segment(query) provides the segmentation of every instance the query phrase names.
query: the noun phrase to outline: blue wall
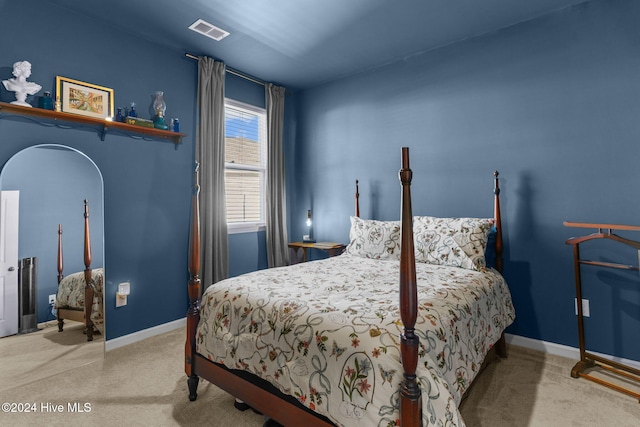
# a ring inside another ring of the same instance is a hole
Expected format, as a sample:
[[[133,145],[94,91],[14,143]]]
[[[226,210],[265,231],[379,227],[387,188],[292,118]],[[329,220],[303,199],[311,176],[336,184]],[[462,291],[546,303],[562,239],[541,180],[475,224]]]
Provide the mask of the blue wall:
[[[361,216],[382,219],[399,219],[400,189],[397,176],[401,146],[410,146],[413,172],[413,213],[443,216],[490,216],[492,212],[492,171],[500,170],[506,250],[505,274],[513,294],[518,318],[509,333],[577,347],[577,327],[574,312],[574,281],[571,248],[564,243],[568,237],[591,231],[564,228],[563,221],[639,224],[640,202],[634,195],[640,157],[640,4],[631,0],[590,2],[508,28],[408,58],[394,64],[298,93],[294,102],[298,114],[292,124],[296,133],[287,150],[293,195],[289,198],[295,219],[290,222],[293,235],[303,235],[302,219],[307,209],[313,208],[316,239],[346,242],[353,208],[354,180],[360,179]],[[634,338],[640,327],[640,299],[637,273],[600,272],[585,275],[585,298],[591,299],[591,316],[586,323],[589,349],[640,361],[640,342]],[[595,258],[614,258],[610,251],[595,252]]]

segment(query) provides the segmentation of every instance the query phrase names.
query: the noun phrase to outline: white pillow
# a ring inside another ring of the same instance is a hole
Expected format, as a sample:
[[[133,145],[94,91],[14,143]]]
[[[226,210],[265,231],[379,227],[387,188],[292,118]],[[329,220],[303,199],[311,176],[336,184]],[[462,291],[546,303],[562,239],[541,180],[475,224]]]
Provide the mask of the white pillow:
[[[401,232],[400,221],[390,221],[364,220],[358,217],[351,216],[350,242],[346,249],[346,253],[366,258],[377,259],[400,259],[400,242]]]
[[[486,268],[485,251],[489,233],[494,223],[493,219],[471,218],[441,218],[425,216],[415,216],[413,220],[414,245],[416,261],[440,265],[454,266],[483,272]]]

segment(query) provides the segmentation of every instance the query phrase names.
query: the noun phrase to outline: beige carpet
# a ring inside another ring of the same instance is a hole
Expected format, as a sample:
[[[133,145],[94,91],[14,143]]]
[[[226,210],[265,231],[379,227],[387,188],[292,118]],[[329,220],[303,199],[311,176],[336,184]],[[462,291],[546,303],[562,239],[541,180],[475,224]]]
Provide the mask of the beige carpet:
[[[472,427],[555,426],[559,427],[571,426],[608,427],[640,427],[640,403],[634,398],[582,378],[576,379],[570,376],[571,369],[577,361],[514,346],[508,346],[508,359],[499,359],[489,365],[473,385],[471,391],[461,405],[461,412],[468,426]],[[640,393],[640,387],[636,384],[630,386]]]
[[[28,402],[36,404],[37,412],[24,414],[0,413],[0,425],[21,426],[45,425],[50,426],[184,426],[197,425],[245,427],[262,425],[264,418],[250,411],[240,412],[232,408],[233,399],[213,385],[201,381],[198,400],[189,403],[185,376],[183,372],[184,330],[177,330],[108,352],[106,358],[68,371],[34,381],[30,377],[28,369],[21,371],[19,384],[7,386],[7,370],[0,371],[0,402]],[[509,359],[492,362],[478,380],[460,409],[469,427],[568,426],[640,426],[640,403],[629,397],[582,379],[572,379],[569,374],[574,361],[511,346]],[[43,413],[40,407],[48,403],[64,405],[64,413]],[[68,403],[83,407],[86,402],[91,412],[68,413]],[[22,368],[28,364],[25,359]]]
[[[101,360],[104,355],[104,341],[101,334],[94,334],[94,341],[88,342],[83,332],[84,328],[83,323],[66,320],[62,333],[58,332],[57,321],[52,321],[38,325],[39,331],[26,334],[20,334],[0,339],[0,392],[12,388],[16,388],[31,382],[45,379],[74,368]]]

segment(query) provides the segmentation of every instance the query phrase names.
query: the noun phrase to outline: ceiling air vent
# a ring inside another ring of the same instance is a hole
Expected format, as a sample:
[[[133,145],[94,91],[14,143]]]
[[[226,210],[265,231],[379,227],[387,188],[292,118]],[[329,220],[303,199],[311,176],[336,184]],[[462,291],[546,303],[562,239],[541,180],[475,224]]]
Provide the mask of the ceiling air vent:
[[[190,29],[214,40],[219,41],[229,35],[229,32],[221,29],[201,19],[196,20],[189,28]]]

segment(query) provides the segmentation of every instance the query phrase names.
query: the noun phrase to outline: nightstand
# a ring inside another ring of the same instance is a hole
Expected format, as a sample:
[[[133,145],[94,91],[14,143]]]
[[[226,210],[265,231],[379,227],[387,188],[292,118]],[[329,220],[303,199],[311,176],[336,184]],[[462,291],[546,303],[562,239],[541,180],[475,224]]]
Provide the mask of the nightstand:
[[[347,246],[341,243],[329,242],[293,242],[288,244],[288,248],[292,249],[295,261],[294,263],[302,262],[306,262],[307,258],[307,248],[317,249],[321,250],[329,254],[330,257],[341,254]],[[300,259],[299,252],[300,249],[302,249],[302,256]]]

